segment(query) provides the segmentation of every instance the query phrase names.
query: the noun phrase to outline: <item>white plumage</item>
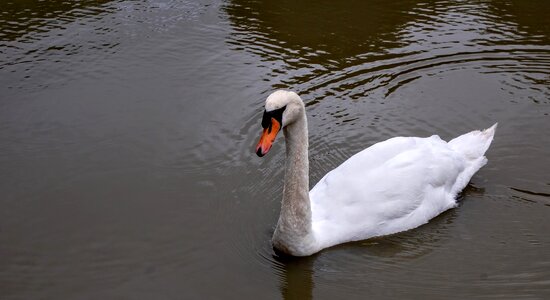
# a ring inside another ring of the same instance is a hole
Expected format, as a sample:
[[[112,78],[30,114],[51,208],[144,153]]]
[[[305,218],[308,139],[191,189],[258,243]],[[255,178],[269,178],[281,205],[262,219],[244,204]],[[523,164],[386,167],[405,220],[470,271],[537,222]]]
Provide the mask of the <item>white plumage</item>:
[[[396,137],[376,144],[358,153],[324,176],[310,192],[313,232],[322,249],[340,243],[359,240],[396,233],[418,227],[446,210],[456,206],[456,196],[466,186],[473,174],[481,168],[487,161],[483,155],[490,144],[497,124],[484,132],[476,131],[463,135],[447,143],[435,135],[427,138],[409,137]],[[469,156],[474,151],[477,155]]]
[[[304,104],[296,92],[276,91],[267,98],[263,122],[264,132],[256,149],[259,156],[265,155],[270,149],[279,129],[283,127],[287,145],[285,184],[280,217],[273,238],[274,247],[290,255],[303,256],[337,244],[391,234],[411,229],[426,223],[435,216],[457,205],[456,196],[466,186],[470,179],[487,161],[484,155],[493,138],[497,124],[484,131],[473,131],[458,137],[447,143],[435,135],[427,138],[409,137],[397,137],[375,144],[356,154],[327,174],[308,192],[308,150],[307,123]]]

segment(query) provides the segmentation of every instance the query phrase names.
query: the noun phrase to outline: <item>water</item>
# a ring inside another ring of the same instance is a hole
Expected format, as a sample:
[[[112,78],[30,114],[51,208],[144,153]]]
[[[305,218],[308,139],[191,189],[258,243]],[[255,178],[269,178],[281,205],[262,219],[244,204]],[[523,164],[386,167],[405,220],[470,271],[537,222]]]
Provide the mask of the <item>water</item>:
[[[544,1],[326,1],[70,1],[7,0],[0,3],[0,293],[2,299],[335,299],[466,298],[541,299],[550,298],[550,134],[550,2]],[[297,90],[306,102],[310,128],[311,184],[353,154],[374,143],[395,136],[425,136],[436,133],[445,139],[499,122],[496,138],[488,153],[489,164],[476,174],[462,195],[460,205],[417,229],[388,237],[337,246],[305,259],[287,259],[274,254],[269,241],[277,220],[282,187],[284,143],[280,137],[266,158],[256,158],[253,149],[261,130],[262,102],[276,87]]]

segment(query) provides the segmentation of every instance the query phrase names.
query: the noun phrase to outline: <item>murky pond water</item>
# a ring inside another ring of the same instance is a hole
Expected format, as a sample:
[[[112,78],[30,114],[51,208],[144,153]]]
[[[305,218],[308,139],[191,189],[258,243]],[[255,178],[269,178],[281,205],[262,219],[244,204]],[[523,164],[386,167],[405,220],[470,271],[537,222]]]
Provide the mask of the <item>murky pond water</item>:
[[[0,291],[1,299],[439,299],[446,298],[549,299],[550,291],[550,2],[544,0],[428,1],[323,1],[73,1],[5,0],[0,3]],[[278,258],[269,242],[278,217],[283,177],[284,143],[281,138],[267,157],[257,159],[253,149],[259,135],[263,100],[276,87],[297,90],[307,103],[310,132],[311,185],[354,153],[374,143],[395,136],[426,136],[436,133],[445,139],[499,122],[496,139],[487,154],[490,163],[476,174],[462,195],[459,206],[417,229],[393,236],[337,246],[305,259]]]

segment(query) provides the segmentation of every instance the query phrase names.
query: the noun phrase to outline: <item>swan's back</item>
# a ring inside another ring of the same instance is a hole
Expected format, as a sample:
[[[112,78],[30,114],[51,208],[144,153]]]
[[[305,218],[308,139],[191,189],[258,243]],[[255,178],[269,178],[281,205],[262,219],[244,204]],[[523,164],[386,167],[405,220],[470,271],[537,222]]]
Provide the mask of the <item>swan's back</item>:
[[[310,192],[313,231],[321,248],[345,242],[390,234],[414,228],[425,223],[442,212],[456,205],[456,196],[467,184],[474,173],[486,163],[485,152],[492,141],[496,125],[484,131],[474,131],[461,136],[447,143],[436,136],[426,138],[408,137],[397,137],[376,144],[358,153],[324,176]]]

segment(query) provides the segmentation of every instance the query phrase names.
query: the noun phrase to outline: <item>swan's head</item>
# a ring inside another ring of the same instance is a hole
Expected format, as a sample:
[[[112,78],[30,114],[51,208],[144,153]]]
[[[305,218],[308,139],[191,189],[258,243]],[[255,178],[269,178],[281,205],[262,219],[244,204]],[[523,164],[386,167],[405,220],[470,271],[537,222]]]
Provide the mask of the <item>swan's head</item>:
[[[282,90],[278,90],[269,95],[265,102],[265,109],[262,120],[263,132],[256,148],[256,154],[261,157],[265,155],[270,149],[279,131],[283,128],[297,121],[303,115],[305,107],[303,102],[299,96],[295,92]]]

